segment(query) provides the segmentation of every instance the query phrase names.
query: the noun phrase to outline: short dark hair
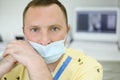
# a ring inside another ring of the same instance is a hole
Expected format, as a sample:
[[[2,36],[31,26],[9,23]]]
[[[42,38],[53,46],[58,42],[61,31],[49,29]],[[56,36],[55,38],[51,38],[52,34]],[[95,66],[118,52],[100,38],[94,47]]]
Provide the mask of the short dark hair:
[[[67,13],[67,12],[64,6],[60,1],[56,0],[32,0],[32,1],[28,3],[28,4],[25,8],[23,14],[23,25],[24,27],[24,23],[25,15],[28,9],[31,7],[45,6],[49,6],[53,4],[55,4],[59,6],[62,11],[64,15],[66,20],[66,24],[68,24]]]

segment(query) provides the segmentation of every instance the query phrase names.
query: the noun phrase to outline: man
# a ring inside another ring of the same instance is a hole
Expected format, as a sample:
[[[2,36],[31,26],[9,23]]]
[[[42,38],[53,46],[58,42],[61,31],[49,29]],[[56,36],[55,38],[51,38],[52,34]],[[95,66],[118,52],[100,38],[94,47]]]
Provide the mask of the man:
[[[3,55],[4,57],[0,64],[0,78],[2,78],[2,80],[39,80],[89,80],[102,80],[102,68],[100,64],[95,60],[83,54],[81,51],[69,49],[65,48],[65,43],[66,37],[70,29],[70,26],[68,25],[67,14],[65,9],[63,5],[57,0],[32,0],[26,7],[23,14],[23,31],[25,35],[25,41],[22,40],[14,41],[7,45]]]

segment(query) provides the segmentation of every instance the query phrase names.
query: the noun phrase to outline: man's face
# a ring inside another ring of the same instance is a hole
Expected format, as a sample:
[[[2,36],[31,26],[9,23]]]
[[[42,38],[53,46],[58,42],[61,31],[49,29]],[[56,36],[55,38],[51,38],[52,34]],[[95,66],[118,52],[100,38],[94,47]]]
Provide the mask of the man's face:
[[[66,21],[62,11],[61,10],[57,5],[54,4],[46,7],[33,7],[29,8],[27,12],[26,11],[24,26],[24,33],[27,39],[31,41],[39,43],[43,45],[46,45],[51,43],[52,42],[64,39],[67,34],[67,33],[69,29],[70,28],[66,25]]]

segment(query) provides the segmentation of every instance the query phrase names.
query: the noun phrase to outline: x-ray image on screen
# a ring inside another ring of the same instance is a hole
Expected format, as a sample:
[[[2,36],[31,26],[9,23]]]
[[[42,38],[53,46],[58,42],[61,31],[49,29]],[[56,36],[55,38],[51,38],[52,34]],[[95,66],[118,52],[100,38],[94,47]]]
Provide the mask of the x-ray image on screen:
[[[91,32],[106,33],[116,33],[117,18],[117,14],[116,11],[84,11],[82,12],[77,12],[77,26],[76,24],[77,28],[76,27],[77,30],[75,31],[80,32],[78,31],[85,32]]]

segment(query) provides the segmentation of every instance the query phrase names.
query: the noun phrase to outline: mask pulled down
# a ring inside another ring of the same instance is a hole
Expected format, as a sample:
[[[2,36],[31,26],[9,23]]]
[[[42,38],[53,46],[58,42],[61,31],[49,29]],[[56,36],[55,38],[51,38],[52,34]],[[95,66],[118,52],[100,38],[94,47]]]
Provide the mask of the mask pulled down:
[[[39,55],[41,55],[47,64],[53,63],[57,61],[65,52],[64,40],[59,40],[61,41],[57,41],[52,43],[45,46],[34,42],[30,41],[29,42],[33,48],[37,51]]]

